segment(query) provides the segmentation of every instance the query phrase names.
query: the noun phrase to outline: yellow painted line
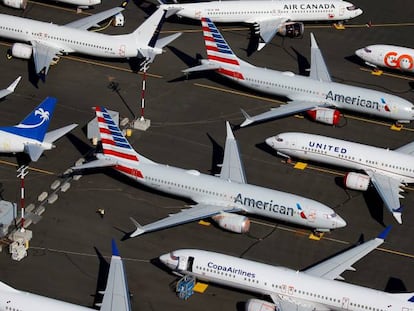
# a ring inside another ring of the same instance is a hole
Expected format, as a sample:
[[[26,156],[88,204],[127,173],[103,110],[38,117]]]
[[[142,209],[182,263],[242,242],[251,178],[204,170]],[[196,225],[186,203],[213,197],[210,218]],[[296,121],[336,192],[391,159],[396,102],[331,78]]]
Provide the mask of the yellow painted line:
[[[37,168],[29,167],[28,169],[32,171],[33,171],[49,175],[56,175],[56,173],[49,171]],[[0,164],[6,165],[8,166],[12,166],[17,168],[19,166],[15,163],[14,163],[6,161],[0,160]]]
[[[413,79],[412,77],[399,74],[396,74],[387,72],[383,72],[382,75],[385,76],[401,79],[410,81],[414,81],[414,77]],[[361,67],[359,68],[361,71],[370,72],[371,74],[372,70],[371,69]]]

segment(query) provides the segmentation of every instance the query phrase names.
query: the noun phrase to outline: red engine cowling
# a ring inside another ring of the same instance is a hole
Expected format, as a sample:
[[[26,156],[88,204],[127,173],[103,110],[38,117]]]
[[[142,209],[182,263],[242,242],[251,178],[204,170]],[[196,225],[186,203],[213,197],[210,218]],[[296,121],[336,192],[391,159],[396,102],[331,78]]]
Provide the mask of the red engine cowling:
[[[246,311],[274,311],[278,310],[278,309],[275,304],[262,300],[251,298],[253,299],[249,299],[246,303],[245,308]]]
[[[366,175],[358,173],[350,172],[345,175],[344,179],[344,183],[346,187],[350,189],[362,191],[366,191],[368,188],[370,181],[370,177]]]
[[[339,111],[335,109],[325,108],[314,108],[316,109],[308,110],[307,112],[310,118],[316,121],[327,124],[334,125],[338,125],[340,120],[340,113]]]
[[[299,37],[303,35],[304,31],[304,24],[300,22],[288,22],[281,25],[278,30],[279,35],[286,37],[293,38]]]
[[[7,6],[19,9],[25,9],[27,5],[27,0],[3,0],[3,4]]]
[[[212,218],[221,228],[237,233],[245,233],[249,231],[250,227],[250,221],[247,217],[235,214],[227,213],[220,213],[220,214],[212,217]]]
[[[30,58],[32,54],[32,46],[30,45],[19,43],[14,43],[11,49],[11,53],[13,57],[21,58],[26,59],[30,59]]]

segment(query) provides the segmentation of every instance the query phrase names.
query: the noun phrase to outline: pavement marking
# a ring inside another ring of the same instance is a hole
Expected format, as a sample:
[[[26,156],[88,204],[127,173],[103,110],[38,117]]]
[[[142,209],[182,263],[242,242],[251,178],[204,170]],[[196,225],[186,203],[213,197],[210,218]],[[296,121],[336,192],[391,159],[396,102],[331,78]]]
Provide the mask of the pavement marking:
[[[57,175],[56,173],[49,171],[37,168],[32,167],[28,167],[29,170],[45,174],[50,175]],[[15,163],[9,162],[8,161],[0,160],[0,164],[6,165],[9,166],[13,166],[17,168],[19,166]]]
[[[383,72],[382,74],[383,76],[387,76],[400,79],[411,81],[414,81],[414,78],[412,77],[407,76],[399,74],[391,73],[387,72]],[[372,69],[365,68],[363,67],[358,68],[362,71],[366,72],[370,72],[371,74]]]

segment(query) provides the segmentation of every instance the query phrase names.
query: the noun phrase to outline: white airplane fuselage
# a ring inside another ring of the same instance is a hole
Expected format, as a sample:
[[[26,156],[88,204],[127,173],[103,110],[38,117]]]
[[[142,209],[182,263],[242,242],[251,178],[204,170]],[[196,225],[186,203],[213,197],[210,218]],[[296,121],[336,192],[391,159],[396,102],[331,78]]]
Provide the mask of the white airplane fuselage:
[[[358,9],[351,10],[346,8],[355,8],[350,2],[339,1],[299,0],[297,1],[217,1],[193,3],[181,4],[164,4],[163,7],[172,7],[182,9],[176,14],[179,16],[199,20],[203,17],[208,17],[214,22],[239,22],[252,23],[258,20],[285,18],[291,21],[327,21],[346,20],[351,19],[362,14],[362,10]]]
[[[112,58],[122,58],[137,57],[140,46],[139,42],[136,40],[132,34],[120,35],[109,35],[82,30],[40,21],[3,14],[0,14],[0,37],[2,37],[24,42],[38,41],[47,43],[51,46],[56,45],[63,54],[75,52],[99,57]]]
[[[330,208],[322,203],[296,195],[258,186],[233,182],[216,177],[201,173],[195,170],[186,170],[171,166],[153,163],[145,163],[141,161],[138,165],[131,163],[118,164],[115,169],[142,184],[159,191],[190,199],[198,203],[212,204],[218,206],[223,206],[223,211],[228,211],[239,208],[248,213],[288,222],[321,230],[327,230],[342,227],[346,225],[345,221]],[[302,217],[301,210],[307,217]]]
[[[6,132],[0,129],[0,153],[19,153],[25,151],[25,145],[31,144],[32,145],[39,145],[44,150],[51,150],[54,146],[53,144],[46,142],[41,142],[35,139],[24,137]]]
[[[240,258],[208,251],[189,249],[182,249],[160,256],[160,260],[172,270],[181,274],[194,276],[198,279],[256,293],[275,296],[280,299],[295,303],[299,301],[304,307],[313,308],[315,305],[332,310],[349,311],[364,311],[368,310],[385,311],[412,311],[414,306],[408,299],[376,290],[339,281],[320,278],[283,267],[273,266]]]
[[[266,143],[278,151],[281,155],[294,157],[307,160],[329,164],[355,170],[369,170],[389,176],[403,183],[414,183],[414,157],[411,155],[391,150],[332,138],[318,135],[290,132],[292,133],[283,133],[267,139]]]
[[[398,46],[377,44],[379,45],[371,45],[360,49],[355,52],[356,55],[365,61],[368,65],[376,67],[376,66],[399,70],[409,72],[414,72],[414,49]]]
[[[333,82],[318,81],[304,76],[296,75],[291,72],[284,72],[263,68],[253,66],[243,61],[239,67],[229,65],[224,68],[227,70],[217,69],[218,73],[248,88],[268,94],[286,97],[292,100],[310,98],[313,102],[348,110],[403,122],[408,122],[414,119],[414,105],[410,102],[400,97],[374,90]],[[214,61],[202,60],[202,63]]]

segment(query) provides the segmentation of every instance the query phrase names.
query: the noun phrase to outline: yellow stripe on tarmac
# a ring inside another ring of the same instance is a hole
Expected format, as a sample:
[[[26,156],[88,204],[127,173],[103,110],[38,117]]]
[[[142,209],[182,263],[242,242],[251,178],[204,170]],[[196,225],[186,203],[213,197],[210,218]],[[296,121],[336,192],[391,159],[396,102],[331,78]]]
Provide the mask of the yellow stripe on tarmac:
[[[45,174],[50,175],[57,175],[56,173],[49,171],[37,168],[29,167],[28,168],[29,170]],[[15,163],[14,163],[6,161],[0,160],[0,164],[6,165],[8,166],[12,166],[17,168],[19,166]]]
[[[407,76],[404,75],[391,73],[387,72],[383,72],[382,75],[385,76],[401,79],[405,80],[414,81],[414,78]],[[371,73],[372,70],[367,68],[360,67],[359,69],[362,71],[369,72]]]

